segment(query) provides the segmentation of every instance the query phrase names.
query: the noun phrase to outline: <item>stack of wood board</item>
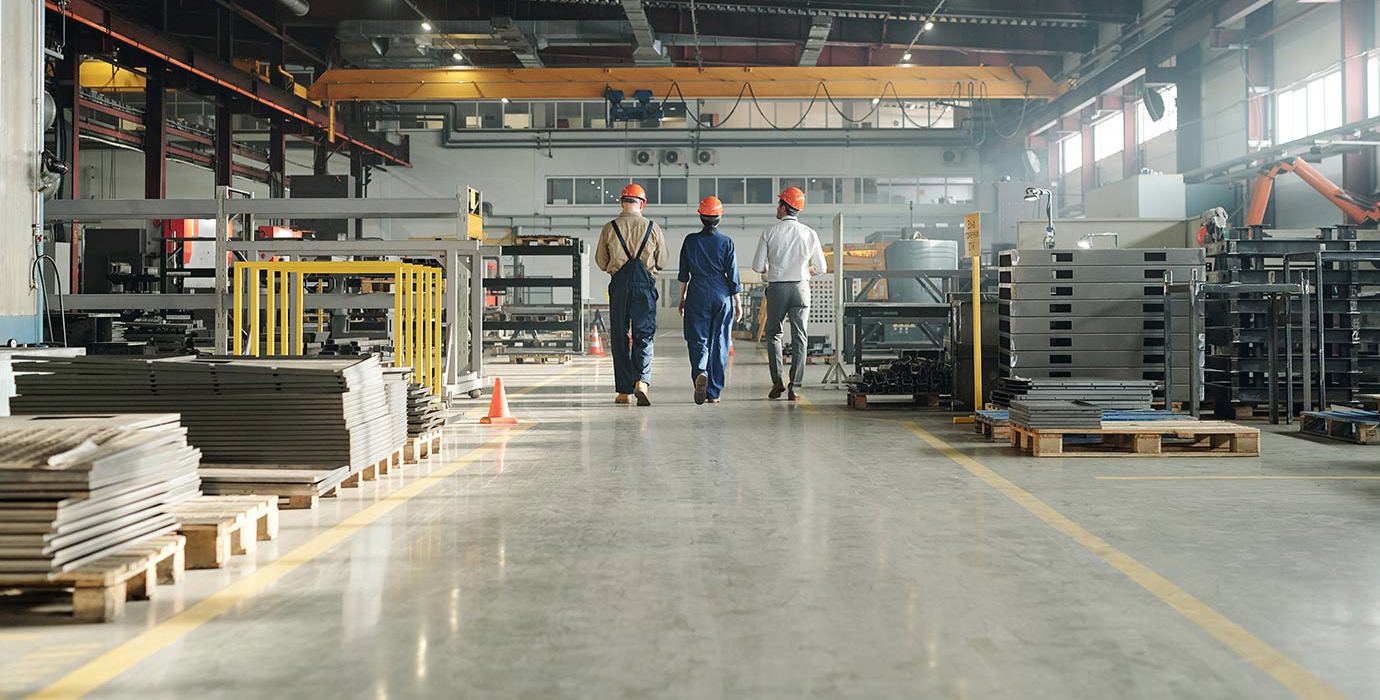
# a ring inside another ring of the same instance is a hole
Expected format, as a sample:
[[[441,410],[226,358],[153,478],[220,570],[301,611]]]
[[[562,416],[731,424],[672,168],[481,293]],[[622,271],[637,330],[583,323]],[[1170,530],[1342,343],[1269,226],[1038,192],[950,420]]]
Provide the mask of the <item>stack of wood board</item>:
[[[391,409],[382,367],[374,356],[325,358],[158,358],[97,357],[20,361],[15,366],[27,373],[18,376],[18,392],[11,405],[16,413],[178,412],[187,429],[189,441],[203,452],[205,462],[245,465],[319,465],[331,469],[346,465],[359,468],[386,458],[405,441],[405,411]]]
[[[58,574],[176,530],[177,523],[169,508],[199,494],[199,451],[187,444],[186,432],[174,414],[135,416],[83,417],[38,416],[0,418],[0,574]]]

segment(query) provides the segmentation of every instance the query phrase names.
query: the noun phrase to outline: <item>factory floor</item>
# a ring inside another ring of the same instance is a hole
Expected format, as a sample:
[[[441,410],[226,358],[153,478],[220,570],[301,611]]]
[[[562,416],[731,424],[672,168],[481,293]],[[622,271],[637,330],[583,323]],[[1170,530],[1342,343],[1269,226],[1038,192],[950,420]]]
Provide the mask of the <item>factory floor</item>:
[[[1304,439],[1282,426],[1262,436],[1262,458],[1030,459],[978,438],[941,412],[847,410],[840,392],[815,388],[801,405],[766,401],[767,371],[758,348],[740,343],[722,405],[692,404],[683,346],[671,332],[660,339],[652,408],[614,406],[608,359],[560,365],[490,365],[508,385],[519,428],[478,428],[479,404],[447,431],[444,456],[325,501],[316,511],[284,511],[280,538],[224,570],[197,571],[150,603],[133,603],[120,622],[92,626],[0,611],[0,697],[20,697],[179,698],[770,698],[1380,698],[1380,450]]]

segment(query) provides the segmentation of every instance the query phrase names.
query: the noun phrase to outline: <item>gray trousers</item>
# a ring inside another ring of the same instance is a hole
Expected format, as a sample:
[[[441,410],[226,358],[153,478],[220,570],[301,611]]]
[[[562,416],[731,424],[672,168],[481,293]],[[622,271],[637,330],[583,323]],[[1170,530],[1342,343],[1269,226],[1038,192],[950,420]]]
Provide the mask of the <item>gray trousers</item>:
[[[770,375],[774,384],[781,384],[783,372],[782,323],[789,316],[792,332],[792,361],[790,375],[790,385],[799,387],[803,381],[805,366],[807,337],[806,330],[807,316],[810,299],[809,282],[774,282],[769,284],[766,292],[767,314],[764,335],[767,341]]]

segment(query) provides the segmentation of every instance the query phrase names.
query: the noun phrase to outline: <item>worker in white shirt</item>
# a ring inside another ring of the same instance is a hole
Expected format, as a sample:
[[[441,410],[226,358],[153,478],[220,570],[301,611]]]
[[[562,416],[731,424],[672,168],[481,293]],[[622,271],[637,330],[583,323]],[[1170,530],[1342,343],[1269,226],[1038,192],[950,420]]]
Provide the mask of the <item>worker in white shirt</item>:
[[[810,298],[809,280],[813,274],[827,272],[826,264],[817,232],[798,221],[797,215],[805,206],[805,195],[798,187],[788,187],[779,195],[776,216],[779,222],[763,232],[754,257],[753,270],[764,275],[768,285],[766,294],[767,316],[764,334],[768,343],[769,368],[773,385],[768,398],[777,399],[785,392],[789,401],[798,401],[804,375],[806,348],[806,321]],[[792,359],[789,388],[783,382],[782,323],[788,316],[792,327]]]

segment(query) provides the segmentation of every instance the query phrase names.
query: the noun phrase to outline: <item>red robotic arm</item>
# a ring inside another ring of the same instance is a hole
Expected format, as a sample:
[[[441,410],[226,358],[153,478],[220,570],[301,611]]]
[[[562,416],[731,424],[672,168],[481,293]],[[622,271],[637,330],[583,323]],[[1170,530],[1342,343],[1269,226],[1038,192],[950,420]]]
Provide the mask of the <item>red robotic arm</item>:
[[[1267,170],[1262,170],[1256,179],[1245,222],[1247,226],[1262,224],[1272,192],[1275,177],[1282,173],[1293,172],[1345,213],[1349,217],[1360,225],[1371,226],[1380,223],[1380,205],[1343,190],[1310,164],[1298,157],[1290,157],[1279,161]]]

